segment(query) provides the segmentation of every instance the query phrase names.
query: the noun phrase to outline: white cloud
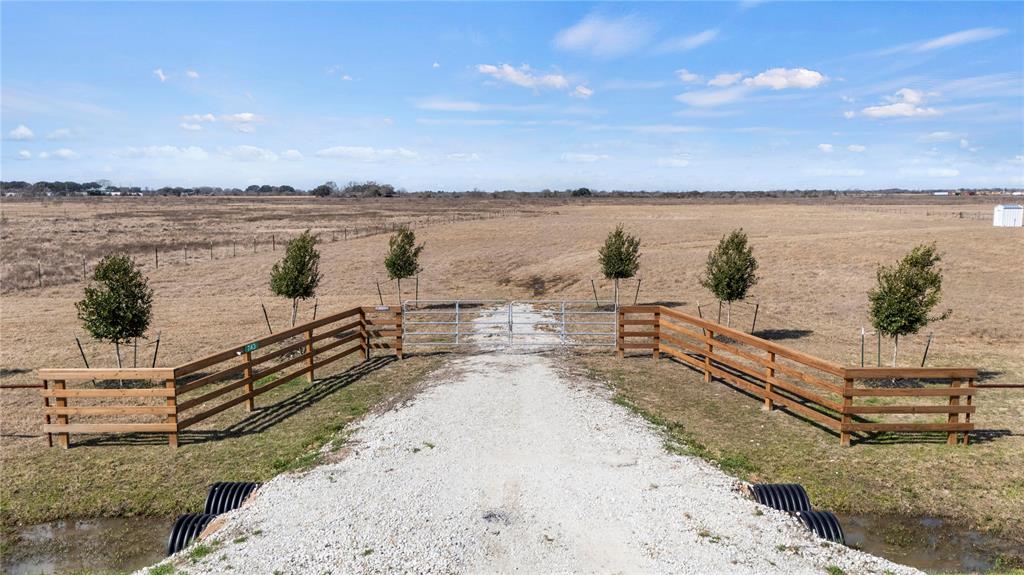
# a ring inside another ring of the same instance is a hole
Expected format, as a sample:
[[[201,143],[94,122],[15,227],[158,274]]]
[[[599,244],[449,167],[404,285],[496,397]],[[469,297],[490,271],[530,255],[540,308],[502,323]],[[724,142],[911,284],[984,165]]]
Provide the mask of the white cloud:
[[[929,143],[950,141],[958,138],[958,135],[952,132],[946,131],[936,131],[920,137],[918,141]]]
[[[436,61],[432,63],[432,68],[437,69],[441,67],[440,63]]]
[[[241,112],[243,113],[238,113],[220,116],[222,120],[230,122],[239,122],[250,123],[264,120],[261,116],[250,112]]]
[[[230,159],[241,161],[268,162],[272,162],[278,160],[278,155],[269,150],[251,145],[239,145],[235,146],[218,148],[218,152],[222,155]]]
[[[844,118],[849,119],[851,119],[855,117],[856,113],[855,111],[851,111],[847,110],[849,111],[844,111],[843,114]]]
[[[834,148],[832,144],[822,143],[817,146],[817,148],[821,151],[826,153],[830,153],[833,152]]]
[[[201,76],[200,75],[197,71],[190,69],[186,71],[186,75],[191,79],[197,79]]]
[[[475,162],[480,160],[480,156],[476,153],[450,153],[446,155],[446,159],[453,161],[466,162]]]
[[[709,29],[693,35],[673,38],[665,41],[659,47],[660,51],[670,52],[688,51],[713,41],[718,35],[718,29]]]
[[[129,147],[113,154],[114,157],[125,159],[172,159],[203,160],[208,158],[208,154],[203,148],[194,146],[184,147],[178,147],[167,145],[161,146]]]
[[[684,154],[676,154],[678,155],[664,157],[660,157],[656,160],[656,164],[661,167],[678,168],[683,168],[689,166],[691,163],[691,156]]]
[[[691,72],[685,69],[680,69],[675,71],[675,75],[681,82],[686,83],[696,83],[701,81],[701,77],[697,74]]]
[[[838,177],[860,177],[866,174],[865,170],[857,168],[812,168],[804,171],[804,173],[814,176],[829,177],[833,176]]]
[[[572,153],[564,153],[560,156],[562,161],[576,163],[594,163],[609,159],[610,156],[602,154]]]
[[[578,85],[575,89],[570,95],[577,98],[587,99],[593,95],[593,90],[583,85]]]
[[[20,150],[16,156],[18,160],[30,160],[32,157],[32,153],[28,150]]]
[[[940,168],[934,167],[921,169],[913,168],[901,169],[900,172],[902,175],[922,177],[939,178],[946,178],[955,177],[960,174],[959,170],[952,168]]]
[[[528,88],[543,88],[566,89],[569,85],[567,78],[560,74],[551,74],[535,75],[529,65],[523,64],[518,69],[508,64],[493,65],[487,64],[481,64],[476,67],[479,72],[490,76],[500,81]]]
[[[418,154],[414,151],[403,148],[391,149],[380,149],[371,147],[353,146],[334,146],[317,151],[316,155],[323,158],[344,159],[349,159],[367,162],[372,162],[394,160],[412,160],[417,158]]]
[[[240,113],[230,114],[220,116],[220,119],[226,122],[233,123],[232,127],[234,131],[242,133],[253,133],[255,129],[254,123],[262,122],[266,119],[261,116],[250,112],[244,112]]]
[[[959,143],[960,149],[965,150],[971,152],[977,152],[980,148],[976,146],[972,146],[968,140],[964,138],[961,138]]]
[[[61,148],[50,152],[42,152],[37,155],[41,159],[48,159],[69,160],[78,157],[78,154],[69,148]]]
[[[862,145],[851,144],[847,146],[847,150],[851,152],[857,153],[861,153],[867,150],[866,146]]]
[[[1002,29],[983,27],[956,32],[926,41],[916,46],[912,51],[920,52],[952,47],[986,40],[998,37],[1007,33],[1008,29]]]
[[[8,133],[8,137],[13,140],[25,141],[34,139],[35,136],[32,130],[23,124],[22,123]]]
[[[863,115],[874,118],[903,117],[930,116],[941,114],[937,109],[917,106],[924,102],[924,96],[920,91],[906,88],[900,90],[894,95],[885,98],[890,104],[867,107],[860,111]]]
[[[290,161],[296,161],[301,160],[304,158],[303,154],[299,151],[295,149],[289,149],[282,152],[281,157],[282,159]]]
[[[473,101],[450,100],[442,98],[429,98],[431,99],[415,100],[415,107],[419,109],[450,112],[470,112],[493,111],[536,111],[542,108],[542,106],[532,105],[513,105],[489,104]]]
[[[74,132],[70,129],[64,128],[60,128],[51,132],[46,136],[48,140],[64,140],[72,138],[74,136]]]
[[[1009,162],[1015,164],[1024,164],[1024,154],[1020,155],[1018,155],[1010,159]]]
[[[353,77],[347,74],[345,74],[341,76],[341,80],[346,81],[352,81],[353,79]]]
[[[206,114],[199,114],[183,115],[181,118],[183,121],[191,123],[208,122],[215,122],[216,118],[211,112]]]
[[[724,89],[689,91],[675,96],[676,100],[693,106],[704,107],[712,107],[739,101],[748,91],[742,86],[737,86]]]
[[[635,16],[629,16],[613,19],[591,14],[576,24],[557,33],[554,40],[555,46],[561,49],[578,52],[583,52],[600,57],[617,57],[633,51],[647,44],[653,32],[652,26],[646,21]]]
[[[736,83],[742,78],[742,73],[735,73],[731,74],[727,73],[722,73],[717,75],[708,82],[708,85],[719,87],[726,87]]]
[[[169,77],[161,68],[153,69],[153,75],[157,77],[161,83],[165,82]]]
[[[199,131],[203,130],[202,125],[193,123],[182,123],[178,125],[180,129],[188,131]]]
[[[792,88],[799,88],[804,89],[816,87],[825,82],[826,77],[819,72],[802,68],[773,68],[763,72],[752,78],[748,78],[743,81],[745,85],[753,87],[765,87],[777,90]]]

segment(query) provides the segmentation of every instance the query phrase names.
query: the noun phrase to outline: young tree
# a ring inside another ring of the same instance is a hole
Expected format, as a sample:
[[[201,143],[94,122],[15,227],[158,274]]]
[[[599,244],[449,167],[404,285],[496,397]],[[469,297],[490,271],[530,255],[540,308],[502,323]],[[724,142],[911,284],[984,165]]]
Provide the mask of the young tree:
[[[745,299],[748,292],[758,281],[756,274],[758,264],[747,241],[747,236],[741,228],[722,238],[716,248],[709,253],[704,273],[700,279],[701,285],[710,291],[720,300],[728,303],[727,324],[731,324],[731,305],[733,301]]]
[[[316,247],[318,237],[307,230],[296,238],[288,242],[285,254],[280,262],[274,264],[271,273],[270,287],[274,294],[292,299],[292,327],[296,322],[299,300],[313,297],[321,277],[319,266],[320,255]]]
[[[122,367],[119,345],[144,336],[151,322],[153,290],[148,286],[148,281],[132,258],[124,254],[111,254],[103,257],[96,267],[91,282],[85,289],[85,297],[76,304],[77,314],[87,332],[95,339],[114,343],[118,368]]]
[[[399,302],[401,305],[401,280],[415,275],[421,271],[418,259],[425,245],[415,245],[415,233],[403,225],[389,240],[389,251],[384,262],[390,279],[397,280]]]
[[[601,265],[603,274],[606,279],[612,279],[614,283],[614,297],[616,308],[618,304],[619,280],[634,277],[639,267],[640,251],[639,253],[640,242],[638,238],[624,232],[623,227],[620,223],[613,232],[609,233],[604,244],[599,250],[599,261]]]
[[[872,325],[881,333],[893,338],[893,368],[897,361],[899,336],[914,334],[930,323],[948,318],[953,310],[948,310],[937,316],[929,315],[941,300],[942,270],[937,267],[941,260],[941,256],[933,245],[918,245],[895,266],[879,266],[876,275],[878,284],[868,294]]]

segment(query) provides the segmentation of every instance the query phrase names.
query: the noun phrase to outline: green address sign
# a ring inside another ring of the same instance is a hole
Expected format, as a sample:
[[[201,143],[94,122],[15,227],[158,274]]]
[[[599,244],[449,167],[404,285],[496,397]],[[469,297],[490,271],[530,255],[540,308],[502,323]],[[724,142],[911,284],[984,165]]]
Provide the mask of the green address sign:
[[[259,344],[258,342],[254,342],[244,346],[242,349],[243,353],[249,353],[254,351],[258,349],[259,348]]]

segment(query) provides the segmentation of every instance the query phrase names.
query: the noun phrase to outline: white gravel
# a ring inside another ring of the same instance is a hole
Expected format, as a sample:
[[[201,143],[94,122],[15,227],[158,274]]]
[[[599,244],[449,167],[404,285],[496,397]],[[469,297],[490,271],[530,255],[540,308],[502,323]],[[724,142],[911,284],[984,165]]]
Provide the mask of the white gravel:
[[[228,515],[225,525],[207,540],[217,551],[194,563],[182,553],[176,559],[188,573],[559,573],[823,573],[832,565],[848,573],[915,573],[919,571],[815,538],[787,515],[759,506],[736,491],[739,483],[700,459],[666,453],[661,435],[638,417],[610,401],[604,388],[558,370],[556,356],[496,352],[458,357],[432,377],[435,384],[403,407],[364,419],[344,458],[306,473],[281,476],[264,486],[247,506]]]

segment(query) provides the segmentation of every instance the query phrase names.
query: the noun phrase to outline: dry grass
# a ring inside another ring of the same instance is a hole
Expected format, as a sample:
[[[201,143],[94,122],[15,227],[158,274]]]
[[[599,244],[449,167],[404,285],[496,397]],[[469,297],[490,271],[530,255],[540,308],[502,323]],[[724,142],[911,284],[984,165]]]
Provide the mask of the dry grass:
[[[377,301],[375,279],[380,279],[388,301],[397,297],[383,270],[386,234],[342,240],[343,229],[381,230],[396,222],[417,221],[417,236],[426,243],[419,291],[422,298],[592,298],[590,278],[599,279],[596,250],[610,229],[620,222],[643,238],[640,301],[665,302],[691,312],[713,298],[696,281],[708,251],[729,230],[742,226],[749,234],[762,268],[752,299],[761,302],[757,327],[792,347],[843,363],[859,362],[859,327],[868,325],[866,296],[878,263],[894,261],[916,244],[934,241],[945,255],[945,303],[955,311],[952,318],[935,326],[929,365],[974,366],[989,372],[991,382],[1024,382],[1024,325],[1019,258],[1024,242],[1020,229],[994,228],[983,218],[993,203],[893,205],[891,201],[851,205],[838,200],[719,202],[653,200],[545,201],[407,198],[365,201],[352,200],[200,198],[166,199],[123,198],[106,200],[3,202],[2,262],[24,264],[42,251],[97,256],[107,249],[135,245],[195,243],[196,247],[219,239],[240,241],[236,258],[222,247],[187,264],[162,257],[160,269],[146,269],[156,293],[154,330],[163,332],[159,365],[172,365],[267,332],[257,298],[265,300],[276,328],[285,326],[290,304],[269,294],[268,273],[281,252],[242,250],[241,239],[259,236],[264,247],[270,234],[290,235],[308,227],[339,240],[321,245],[324,278],[319,293],[320,314]],[[82,282],[10,291],[6,275],[0,303],[0,383],[32,382],[37,367],[81,366],[73,335],[81,334],[72,303],[81,297]],[[45,450],[36,392],[0,391],[3,454]],[[977,424],[1009,429],[1015,435],[996,440],[1024,452],[1024,393],[1007,391],[979,397]],[[113,366],[113,349],[84,340],[93,366]],[[905,366],[919,362],[923,336],[902,346]],[[749,325],[750,307],[739,305],[733,311],[733,325]],[[622,299],[631,301],[636,283],[624,282]],[[610,282],[596,282],[602,298],[611,297]],[[301,313],[308,318],[313,302],[305,303]],[[402,284],[411,298],[414,282]]]

